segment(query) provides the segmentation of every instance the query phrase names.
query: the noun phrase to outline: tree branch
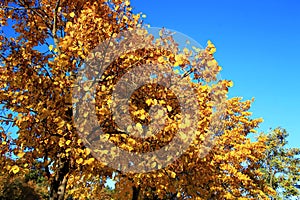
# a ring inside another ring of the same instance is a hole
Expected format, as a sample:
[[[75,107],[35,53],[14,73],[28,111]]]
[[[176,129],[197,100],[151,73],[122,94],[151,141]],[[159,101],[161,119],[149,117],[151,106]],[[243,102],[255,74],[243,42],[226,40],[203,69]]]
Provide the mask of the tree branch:
[[[60,2],[60,0],[57,0],[56,5],[54,11],[53,24],[52,29],[52,33],[54,41],[54,43],[58,50],[58,54],[61,54],[61,52],[58,45],[59,41],[58,42],[57,31],[57,14]]]

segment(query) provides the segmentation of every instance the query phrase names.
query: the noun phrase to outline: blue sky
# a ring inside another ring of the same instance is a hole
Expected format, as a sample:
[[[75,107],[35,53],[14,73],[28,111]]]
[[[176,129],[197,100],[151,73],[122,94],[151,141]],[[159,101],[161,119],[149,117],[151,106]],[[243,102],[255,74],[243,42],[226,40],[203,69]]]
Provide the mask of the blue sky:
[[[251,110],[254,117],[263,117],[264,121],[260,126],[259,131],[268,132],[270,128],[274,128],[280,126],[289,132],[289,142],[291,147],[300,147],[300,115],[300,60],[300,1],[296,0],[265,0],[261,1],[257,0],[246,1],[236,0],[217,0],[213,1],[191,0],[182,1],[176,0],[132,0],[132,5],[134,8],[134,12],[142,12],[148,16],[144,21],[154,27],[164,27],[184,33],[199,42],[202,46],[206,45],[207,40],[211,40],[217,47],[217,52],[215,56],[219,63],[223,68],[221,74],[222,78],[229,79],[234,81],[234,86],[230,91],[230,96],[241,96],[245,99],[250,99],[254,96],[255,100]]]

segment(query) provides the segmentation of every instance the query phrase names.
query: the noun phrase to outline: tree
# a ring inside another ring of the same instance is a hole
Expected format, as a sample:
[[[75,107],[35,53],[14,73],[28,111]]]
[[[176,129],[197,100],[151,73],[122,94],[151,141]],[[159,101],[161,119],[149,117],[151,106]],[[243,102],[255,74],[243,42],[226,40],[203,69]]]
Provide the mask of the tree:
[[[45,1],[1,1],[1,24],[15,31],[16,38],[5,34],[1,35],[0,99],[2,112],[0,117],[2,125],[1,138],[1,161],[2,173],[10,173],[12,177],[27,173],[37,164],[49,186],[49,199],[60,200],[70,197],[74,199],[105,199],[109,195],[117,195],[116,199],[164,199],[188,198],[203,199],[263,198],[271,191],[260,178],[261,174],[257,163],[262,157],[265,149],[263,137],[253,143],[247,137],[260,123],[262,119],[251,119],[249,111],[251,101],[241,101],[241,98],[225,99],[232,82],[227,80],[217,81],[217,75],[221,68],[213,56],[216,49],[210,41],[205,49],[181,49],[170,33],[162,30],[157,38],[140,28],[142,24],[139,14],[132,14],[129,1],[110,0],[86,1],[69,0]],[[155,82],[142,85],[131,94],[128,106],[117,106],[128,99],[128,92],[114,93],[114,87],[120,86],[121,91],[126,91],[126,84],[117,84],[126,77],[124,82],[133,82],[147,72],[153,81],[161,73],[161,85]],[[171,155],[163,154],[143,160],[146,164],[141,168],[142,162],[131,163],[141,154],[161,149],[173,143]],[[152,120],[166,122],[157,133],[144,138],[131,133],[141,134],[152,133],[154,129],[144,129],[144,126],[151,126]],[[115,194],[108,194],[105,188],[106,179],[113,176],[117,182]],[[132,160],[117,155],[115,147],[111,148],[112,142],[118,147],[118,151],[131,152]],[[16,137],[12,137],[8,132],[10,126],[17,127]],[[104,133],[99,134],[92,124],[100,124]],[[134,66],[143,66],[143,71],[134,71]],[[92,98],[92,88],[96,88],[96,99]],[[96,119],[92,118],[92,109],[97,110]],[[112,107],[119,114],[117,119],[111,111]],[[83,79],[80,75],[82,67],[86,70]],[[128,123],[127,108],[133,124]],[[102,160],[114,158],[108,165]],[[163,73],[167,65],[171,68],[170,72]],[[132,69],[134,73],[128,77],[124,76]],[[174,74],[178,66],[182,72]],[[130,171],[131,168],[142,169],[141,171]],[[96,76],[101,72],[102,76],[98,80]],[[122,170],[112,166],[120,165]],[[223,102],[219,106],[213,102]],[[118,98],[118,103],[111,101]],[[170,164],[161,166],[166,161]],[[120,49],[124,51],[119,55]],[[97,157],[99,151],[103,152]],[[187,149],[183,148],[188,143]]]
[[[37,160],[42,160],[39,167],[45,169],[45,177],[49,180],[50,192],[50,199],[64,199],[68,184],[68,193],[71,193],[71,188],[81,181],[85,182],[90,178],[101,187],[105,184],[101,180],[112,173],[112,169],[107,169],[92,158],[88,149],[84,147],[72,124],[72,108],[71,87],[74,74],[87,51],[94,48],[99,42],[122,30],[136,25],[139,20],[139,16],[131,14],[128,2],[116,1],[66,1],[62,0],[52,1],[36,1],[19,0],[15,1],[1,1],[1,12],[0,16],[2,26],[13,30],[14,37],[2,32],[1,39],[1,84],[0,99],[3,111],[1,117],[3,128],[1,135],[1,162],[4,166],[3,174],[7,171],[14,174],[27,172]],[[7,127],[12,125],[18,128],[16,139],[8,137]],[[75,195],[84,197],[89,191],[83,193],[79,192]],[[77,28],[83,32],[73,33]],[[17,156],[16,160],[8,159]],[[81,45],[85,45],[82,51]],[[118,20],[123,14],[123,18]],[[86,173],[87,178],[83,178]]]
[[[266,155],[261,161],[263,175],[267,182],[270,187],[277,192],[276,195],[272,195],[272,199],[287,199],[293,197],[300,196],[300,192],[297,186],[299,185],[300,177],[300,157],[299,159],[300,152],[299,148],[287,148],[288,140],[287,142],[288,132],[284,129],[279,127],[274,129],[269,133],[265,135],[267,135],[266,146],[267,146]]]
[[[0,178],[1,182],[0,189],[0,199],[7,200],[29,200],[34,199],[39,200],[48,199],[48,192],[47,185],[43,176],[39,173],[39,169],[35,170],[33,169],[29,171],[29,173],[25,175],[25,177],[20,176],[10,177],[9,174],[1,175]]]

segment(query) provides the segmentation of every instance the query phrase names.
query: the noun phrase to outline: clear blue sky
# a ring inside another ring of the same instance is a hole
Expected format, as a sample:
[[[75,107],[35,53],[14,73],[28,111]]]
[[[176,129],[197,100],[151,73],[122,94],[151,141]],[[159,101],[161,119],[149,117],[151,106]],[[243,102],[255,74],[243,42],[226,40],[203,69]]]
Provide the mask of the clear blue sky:
[[[296,0],[251,0],[246,1],[238,0],[216,0],[212,1],[192,0],[132,0],[132,5],[134,8],[134,12],[142,12],[147,15],[145,22],[151,24],[152,27],[164,27],[184,33],[199,42],[202,46],[206,46],[206,41],[210,40],[216,45],[217,49],[216,58],[223,69],[221,73],[222,78],[229,79],[234,81],[234,86],[230,91],[230,96],[241,96],[247,99],[256,98],[251,110],[253,113],[254,117],[263,117],[264,121],[261,125],[259,130],[266,132],[271,128],[279,126],[286,129],[290,133],[289,142],[291,147],[300,147],[300,69],[300,1]]]

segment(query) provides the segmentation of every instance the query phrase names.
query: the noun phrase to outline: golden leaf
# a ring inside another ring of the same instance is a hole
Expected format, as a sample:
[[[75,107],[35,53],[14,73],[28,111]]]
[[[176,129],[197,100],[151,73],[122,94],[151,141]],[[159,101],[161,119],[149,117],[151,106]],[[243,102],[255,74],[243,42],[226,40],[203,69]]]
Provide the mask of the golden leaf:
[[[175,172],[171,172],[170,176],[172,177],[170,178],[175,178],[176,177],[176,173]]]
[[[126,6],[129,6],[130,5],[130,1],[126,0],[125,3]]]
[[[142,132],[143,130],[142,124],[141,123],[137,123],[136,126],[136,127],[138,130],[138,131]]]
[[[152,162],[151,164],[151,168],[152,168],[156,167],[157,163],[156,162]]]
[[[69,145],[71,142],[71,140],[68,140],[64,143],[67,145]]]
[[[84,151],[86,156],[88,156],[91,152],[92,151],[88,148],[84,148],[86,149]]]
[[[165,60],[163,56],[161,56],[158,58],[158,62],[163,63]]]
[[[75,14],[76,13],[72,12],[69,14],[71,18],[74,18]]]
[[[58,125],[58,128],[62,128],[65,124],[65,121],[61,120],[57,125]]]
[[[62,147],[63,147],[65,143],[65,139],[64,138],[60,138],[59,142],[59,146]]]
[[[80,158],[76,160],[76,163],[79,164],[83,163],[83,158]]]
[[[11,173],[11,171],[15,174],[17,174],[19,171],[20,170],[18,166],[16,165],[12,166],[12,167],[10,171]]]
[[[20,152],[16,155],[20,158],[22,158],[25,154],[25,152]]]
[[[67,123],[67,129],[71,131],[72,129],[72,128],[71,124]]]
[[[85,164],[89,165],[91,164],[96,160],[94,158],[90,158],[87,160],[85,160],[83,165],[87,165]]]
[[[89,113],[87,112],[86,111],[83,115],[85,119],[87,117]]]
[[[152,103],[152,99],[147,99],[146,102],[146,103],[149,107]]]

